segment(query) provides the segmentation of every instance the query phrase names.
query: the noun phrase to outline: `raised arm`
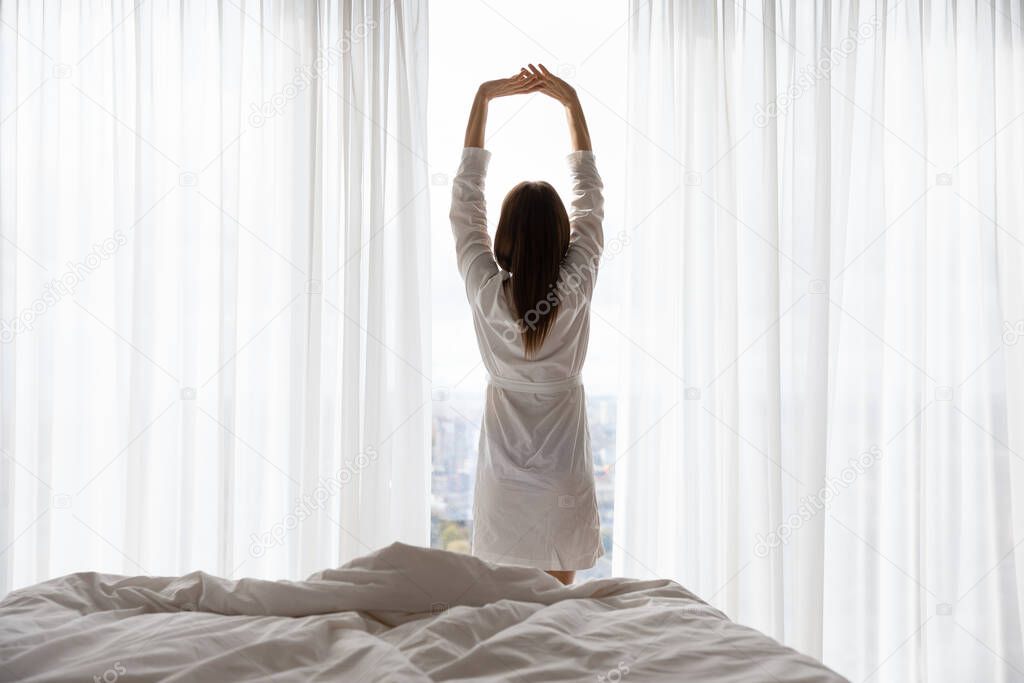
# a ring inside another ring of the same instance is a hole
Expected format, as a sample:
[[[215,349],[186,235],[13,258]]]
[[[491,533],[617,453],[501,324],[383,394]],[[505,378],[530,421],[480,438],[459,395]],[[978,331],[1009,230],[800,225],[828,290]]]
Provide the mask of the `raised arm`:
[[[450,217],[455,243],[458,269],[465,281],[467,294],[471,296],[481,285],[499,272],[493,257],[491,242],[486,223],[485,180],[490,153],[483,148],[488,106],[491,100],[498,97],[531,92],[537,86],[537,78],[524,69],[516,76],[483,83],[479,88],[474,99],[466,129],[465,144],[459,169],[453,181]]]
[[[531,64],[528,68],[539,82],[535,89],[552,97],[564,106],[569,126],[573,152],[567,157],[573,188],[570,216],[572,231],[570,246],[566,259],[567,263],[580,277],[583,290],[588,299],[592,293],[601,254],[603,250],[603,221],[604,215],[603,184],[597,169],[589,132],[580,102],[574,89],[563,80],[552,74],[541,64],[537,67]]]
[[[484,148],[485,132],[489,102],[495,98],[513,95],[530,93],[537,89],[539,82],[539,78],[524,68],[518,74],[509,78],[485,82],[479,87],[473,102],[466,130],[464,146],[468,148]]]
[[[591,139],[583,111],[576,92],[568,83],[554,75],[542,64],[535,66],[531,63],[528,68],[538,84],[532,89],[545,93],[559,102],[564,106],[569,126],[573,151],[592,151]]]

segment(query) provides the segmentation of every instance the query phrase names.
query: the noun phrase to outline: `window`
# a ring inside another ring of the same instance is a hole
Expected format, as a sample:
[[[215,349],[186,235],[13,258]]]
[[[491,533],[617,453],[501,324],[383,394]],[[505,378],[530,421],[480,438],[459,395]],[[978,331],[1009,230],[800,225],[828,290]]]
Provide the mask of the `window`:
[[[583,102],[606,190],[606,242],[622,227],[622,197],[614,189],[621,186],[625,152],[625,66],[627,3],[544,3],[532,0],[494,8],[485,3],[463,3],[445,0],[430,4],[429,160],[432,174],[433,432],[432,513],[432,546],[468,553],[472,521],[472,499],[485,379],[461,279],[456,270],[449,222],[450,178],[457,166],[471,101],[479,82],[514,74],[523,64],[539,61],[574,84]],[[520,179],[548,179],[566,199],[570,190],[563,156],[570,151],[568,128],[558,103],[537,94],[497,100],[490,105],[486,145],[493,153],[487,188],[489,222],[493,229],[503,195]],[[606,257],[595,294],[590,346],[584,371],[605,555],[594,569],[580,574],[581,578],[607,576],[611,568],[616,420],[616,396],[619,331],[614,327],[619,300],[620,264]]]

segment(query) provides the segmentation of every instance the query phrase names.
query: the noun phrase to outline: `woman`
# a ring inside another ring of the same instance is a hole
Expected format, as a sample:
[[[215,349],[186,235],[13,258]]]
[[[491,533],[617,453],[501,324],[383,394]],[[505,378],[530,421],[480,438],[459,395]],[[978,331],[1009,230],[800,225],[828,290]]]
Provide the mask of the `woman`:
[[[603,553],[594,484],[592,457],[581,374],[589,337],[589,306],[603,244],[603,196],[586,122],[574,89],[543,67],[531,65],[514,77],[481,84],[470,113],[460,168],[454,181],[451,217],[459,266],[472,310],[476,337],[489,378],[480,442],[474,506],[473,554],[489,561],[542,568],[566,585],[573,581],[576,570],[590,568]],[[573,149],[567,160],[574,188],[571,215],[552,186],[545,182],[522,182],[511,190],[503,201],[493,247],[487,230],[484,184],[490,153],[483,149],[488,102],[494,98],[534,92],[547,94],[565,106]]]

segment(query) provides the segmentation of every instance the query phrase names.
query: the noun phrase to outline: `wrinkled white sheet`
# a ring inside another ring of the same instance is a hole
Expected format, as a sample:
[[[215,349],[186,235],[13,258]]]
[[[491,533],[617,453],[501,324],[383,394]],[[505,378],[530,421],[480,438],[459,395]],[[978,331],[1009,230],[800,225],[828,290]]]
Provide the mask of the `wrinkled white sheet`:
[[[197,572],[180,577],[126,577],[85,572],[66,576],[9,593],[0,604],[0,681],[263,681],[353,680],[364,681],[705,681],[714,683],[761,681],[841,682],[845,680],[814,660],[781,645],[757,631],[734,624],[673,581],[606,579],[565,587],[539,570],[493,565],[472,557],[397,543],[339,568],[322,571],[301,582],[225,579]]]

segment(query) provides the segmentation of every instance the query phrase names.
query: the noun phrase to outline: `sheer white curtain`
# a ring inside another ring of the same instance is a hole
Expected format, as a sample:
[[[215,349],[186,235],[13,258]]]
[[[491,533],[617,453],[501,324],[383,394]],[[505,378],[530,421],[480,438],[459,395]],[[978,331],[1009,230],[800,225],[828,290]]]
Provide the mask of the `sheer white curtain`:
[[[74,570],[169,574],[201,569],[229,576],[298,577],[398,539],[426,544],[429,530],[429,301],[426,239],[429,214],[425,157],[426,5],[416,0],[390,3],[149,0],[139,3],[116,0],[86,3],[3,2],[0,6],[0,318],[0,589],[8,589]]]
[[[629,24],[630,134],[626,197],[632,275],[624,330],[631,336],[624,380],[615,518],[616,574],[673,576],[731,615],[823,660],[856,681],[1024,680],[1021,623],[1024,523],[1024,401],[1024,13],[1018,0],[779,1],[692,3],[634,0]]]

